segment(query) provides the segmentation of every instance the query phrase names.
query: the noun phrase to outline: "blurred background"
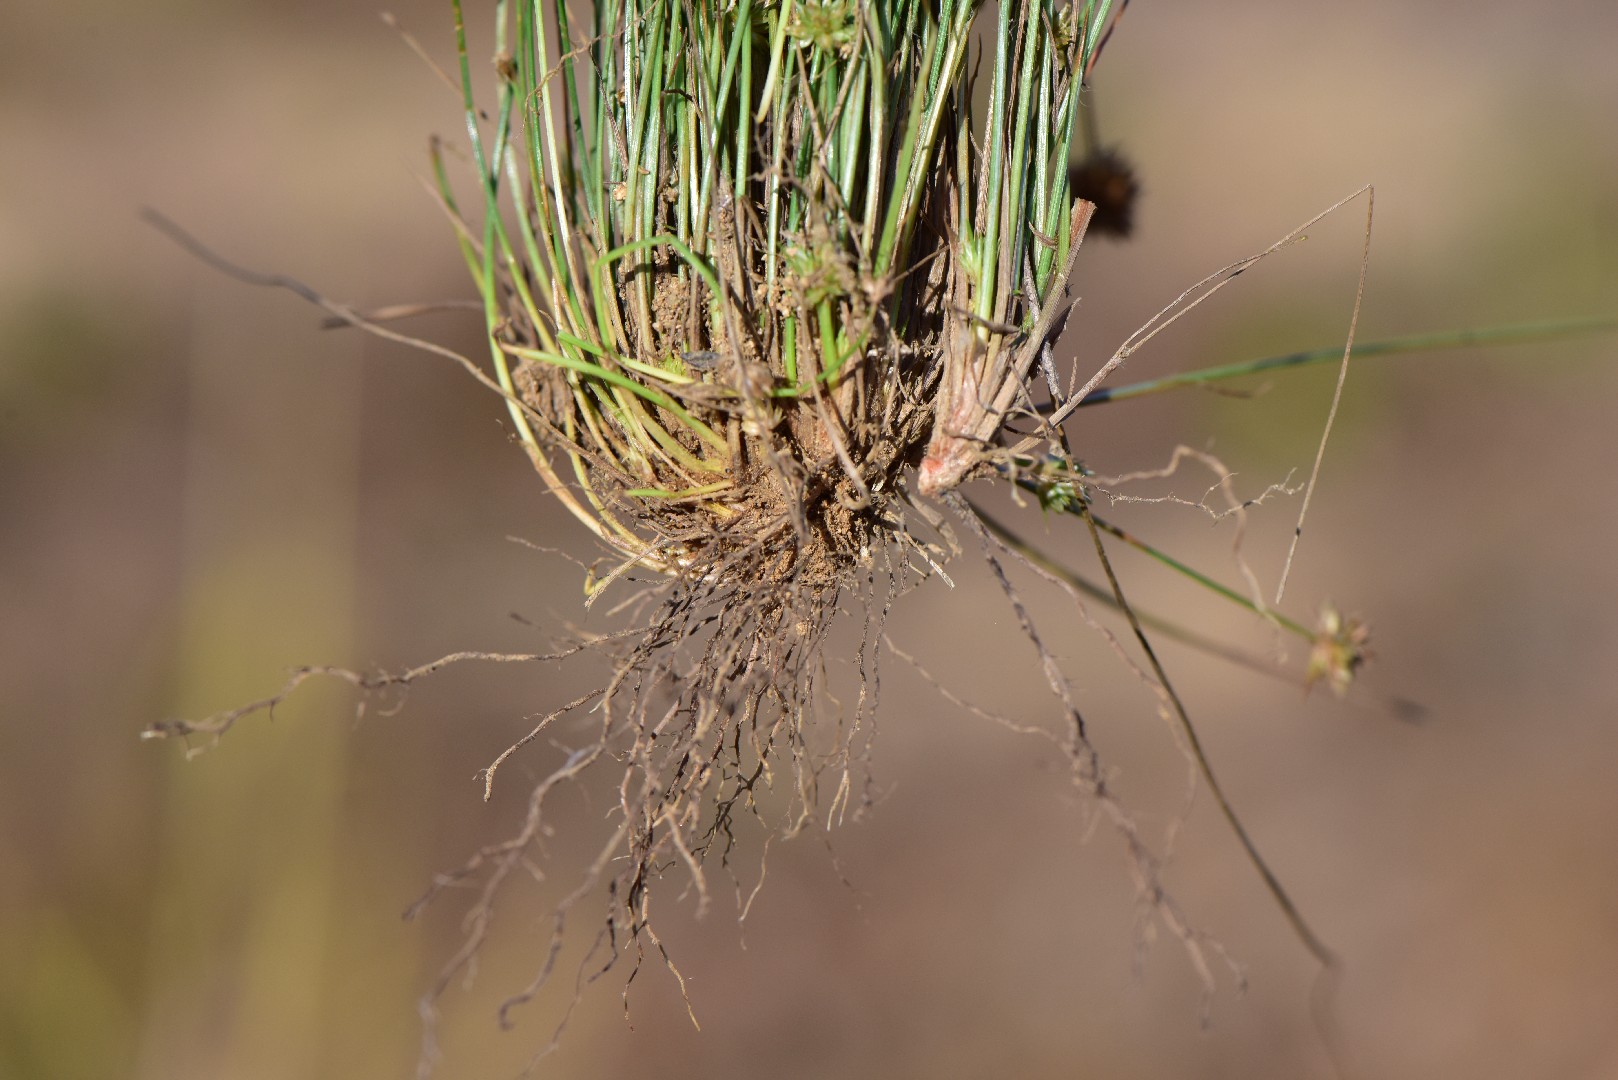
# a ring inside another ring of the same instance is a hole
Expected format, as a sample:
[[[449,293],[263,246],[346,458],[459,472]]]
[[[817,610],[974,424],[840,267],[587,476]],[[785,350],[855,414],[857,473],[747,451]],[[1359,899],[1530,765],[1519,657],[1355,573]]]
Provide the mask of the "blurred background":
[[[196,759],[136,737],[153,720],[203,716],[267,694],[300,662],[402,667],[459,649],[538,650],[582,611],[579,567],[508,538],[596,557],[511,445],[499,405],[446,363],[336,330],[294,297],[224,281],[136,220],[149,203],[246,265],[289,273],[358,306],[470,296],[450,233],[422,186],[427,136],[460,132],[455,98],[362,0],[108,3],[8,4],[0,58],[0,1077],[365,1078],[409,1075],[418,1049],[417,999],[456,944],[467,895],[452,892],[415,923],[399,918],[434,875],[510,829],[559,746],[534,745],[486,806],[474,773],[546,711],[600,678],[588,659],[557,667],[455,668],[419,685],[399,712],[355,719],[352,695],[315,684]],[[1618,342],[1608,339],[1357,364],[1286,602],[1306,622],[1327,598],[1373,622],[1376,654],[1357,707],[1163,644],[1162,651],[1233,800],[1282,880],[1344,962],[1342,1036],[1366,1077],[1609,1077],[1618,1065],[1618,569],[1610,554],[1618,513]],[[676,884],[661,901],[662,937],[686,977],[700,1034],[666,971],[648,964],[623,1009],[623,968],[587,988],[548,1076],[1307,1077],[1330,1075],[1305,1002],[1314,969],[1204,795],[1177,836],[1168,878],[1182,908],[1246,969],[1245,994],[1224,974],[1210,1007],[1180,946],[1145,942],[1121,845],[1085,813],[1050,746],[972,717],[891,658],[885,663],[872,773],[885,798],[859,822],[769,846],[768,877],[742,926],[725,889],[703,920]],[[1191,281],[1272,241],[1366,181],[1377,184],[1375,238],[1360,338],[1618,311],[1618,9],[1604,0],[1325,3],[1134,4],[1096,74],[1099,133],[1134,159],[1144,188],[1132,241],[1086,245],[1065,351],[1088,369]],[[1081,454],[1101,473],[1159,466],[1178,443],[1217,452],[1247,495],[1309,468],[1334,377],[1326,368],[1244,384],[1244,397],[1188,392],[1082,412],[1072,426]],[[1125,379],[1341,342],[1351,307],[1365,216],[1356,202],[1222,293],[1131,361]],[[563,1018],[590,922],[581,914],[557,983],[501,1030],[494,1009],[540,962],[550,905],[569,888],[602,819],[599,786],[567,805],[541,879],[511,889],[475,981],[444,997],[442,1077],[513,1076]],[[953,691],[1030,724],[1059,724],[1031,652],[981,565],[966,559],[895,606],[890,632]],[[1187,768],[1149,698],[1064,602],[1024,578],[1041,625],[1073,677],[1120,792],[1156,837],[1182,806]],[[1118,568],[1138,604],[1263,654],[1277,645],[1255,621],[1125,550]],[[1187,508],[1149,505],[1116,516],[1216,576],[1235,581],[1231,529]],[[986,488],[977,498],[1087,573],[1086,536]],[[1296,512],[1295,499],[1256,510],[1244,551],[1272,588]],[[447,4],[406,0],[391,8],[441,64],[454,59]],[[453,313],[417,320],[422,335],[472,349],[476,320]],[[1404,694],[1431,710],[1418,727],[1376,709],[1376,694]],[[763,843],[751,833],[735,859],[743,893],[758,879]],[[859,626],[851,618],[828,665],[846,686]],[[1173,489],[1195,499],[1210,480],[1188,473]]]

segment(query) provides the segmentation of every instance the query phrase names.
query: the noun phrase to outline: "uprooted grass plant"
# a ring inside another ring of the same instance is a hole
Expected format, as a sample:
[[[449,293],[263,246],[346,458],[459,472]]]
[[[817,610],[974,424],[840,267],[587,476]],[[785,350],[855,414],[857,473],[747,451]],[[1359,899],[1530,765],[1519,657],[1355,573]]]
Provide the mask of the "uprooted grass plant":
[[[488,355],[477,361],[402,335],[289,279],[234,269],[155,218],[201,256],[248,280],[291,288],[351,324],[452,357],[503,398],[515,436],[556,501],[599,540],[602,556],[585,581],[586,604],[612,593],[622,627],[540,657],[463,653],[396,675],[302,668],[279,694],[202,722],[156,724],[149,734],[216,738],[244,715],[273,707],[310,675],[336,675],[367,691],[401,687],[456,660],[539,661],[589,650],[612,658],[612,675],[599,689],[552,709],[487,769],[486,790],[502,764],[571,717],[567,753],[534,785],[520,829],[432,886],[477,885],[467,938],[431,989],[425,1011],[483,947],[501,886],[536,856],[557,787],[606,770],[619,776],[610,835],[555,913],[551,946],[536,977],[506,1007],[531,999],[554,970],[568,917],[588,897],[606,894],[601,932],[580,971],[637,963],[647,943],[660,952],[651,903],[671,874],[707,902],[709,862],[728,855],[741,816],[763,814],[762,788],[786,789],[787,809],[768,825],[789,833],[858,804],[865,720],[877,707],[875,679],[865,679],[850,715],[816,724],[828,631],[839,610],[868,613],[855,667],[866,674],[887,648],[882,623],[893,600],[971,545],[999,581],[1060,708],[1075,781],[1124,840],[1144,902],[1183,943],[1208,984],[1216,950],[1169,900],[1151,844],[1116,798],[1065,675],[1004,571],[1014,561],[1062,588],[1156,696],[1294,928],[1319,959],[1332,961],[1257,854],[1209,770],[1189,720],[1146,636],[1151,626],[1218,652],[1223,647],[1134,612],[1108,564],[1104,536],[1136,546],[1312,644],[1309,677],[1343,690],[1364,655],[1364,627],[1331,612],[1313,629],[1276,612],[1256,585],[1234,590],[1199,574],[1094,513],[1094,502],[1140,477],[1098,478],[1082,467],[1063,424],[1080,406],[1276,366],[1342,359],[1342,348],[1123,388],[1100,385],[1138,346],[1302,231],[1205,279],[1166,307],[1089,376],[1059,374],[1051,346],[1072,309],[1067,284],[1095,206],[1072,193],[1068,162],[1087,77],[1122,9],[1107,0],[1010,0],[984,10],[971,0],[598,0],[583,17],[563,0],[496,2],[493,101],[478,102],[459,0],[453,4],[467,137],[463,155],[435,139],[431,158],[437,196],[454,229],[486,320]],[[963,499],[962,483],[993,476],[1076,518],[1093,539],[1106,584],[1093,584],[1054,564]],[[1133,650],[1091,616],[1094,602],[1124,613]],[[1246,511],[1217,461],[1198,455],[1217,474],[1220,513]],[[1383,352],[1459,343],[1459,339],[1383,343]]]

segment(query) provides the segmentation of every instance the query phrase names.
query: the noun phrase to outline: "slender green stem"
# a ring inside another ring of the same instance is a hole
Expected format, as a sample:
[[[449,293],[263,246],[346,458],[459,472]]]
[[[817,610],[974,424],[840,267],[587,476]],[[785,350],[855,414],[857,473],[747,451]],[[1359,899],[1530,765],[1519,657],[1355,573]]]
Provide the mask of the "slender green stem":
[[[1352,353],[1355,359],[1414,353],[1535,343],[1618,331],[1618,317],[1593,317],[1580,319],[1510,324],[1494,327],[1424,334],[1356,344]],[[1344,346],[1338,345],[1261,359],[1211,367],[1118,387],[1096,389],[1079,403],[1088,406],[1248,376],[1274,370],[1328,363],[1341,363]]]
[[[1094,522],[1096,527],[1121,540],[1198,584],[1306,640],[1314,641],[1315,633],[1296,621],[1268,607],[1263,607],[1253,599],[1193,568],[1124,529],[1092,514],[1087,497],[1081,496],[1067,500],[1059,507],[1062,511]],[[1020,474],[1016,478],[1017,485],[1045,501],[1047,492],[1038,478]]]
[[[1255,613],[1303,639],[1313,641],[1315,634],[1306,627],[1269,607],[1262,607],[1254,600],[1194,569],[1118,526],[1092,515],[1086,502],[1080,501],[1069,511],[1079,516],[1092,520],[1097,528],[1112,535],[1217,594]]]

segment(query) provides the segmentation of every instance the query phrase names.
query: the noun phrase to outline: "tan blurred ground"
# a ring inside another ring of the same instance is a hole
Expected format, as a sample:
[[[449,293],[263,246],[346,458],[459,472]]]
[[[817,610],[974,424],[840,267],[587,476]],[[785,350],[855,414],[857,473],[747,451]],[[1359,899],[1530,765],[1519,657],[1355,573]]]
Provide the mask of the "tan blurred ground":
[[[0,34],[0,1077],[184,1080],[405,1076],[415,1057],[414,1000],[456,939],[455,903],[412,925],[396,917],[431,877],[514,820],[524,773],[485,807],[473,776],[524,724],[592,678],[588,668],[451,672],[421,687],[399,715],[353,723],[347,697],[316,689],[192,763],[135,737],[154,718],[200,715],[262,695],[298,662],[404,665],[457,648],[534,649],[580,606],[580,571],[505,537],[593,552],[544,498],[481,391],[434,361],[330,331],[294,299],[222,282],[135,222],[136,208],[154,203],[244,262],[290,272],[359,304],[467,295],[449,235],[418,183],[427,133],[457,133],[455,101],[377,20],[372,3],[24,3]],[[1430,705],[1429,724],[1414,729],[1164,648],[1216,764],[1260,845],[1349,968],[1342,1024],[1364,1076],[1494,1078],[1618,1077],[1618,577],[1611,551],[1618,510],[1612,341],[1364,364],[1355,371],[1288,603],[1304,617],[1326,596],[1375,620],[1378,657],[1367,683]],[[1327,1075],[1304,1003],[1311,968],[1205,799],[1179,840],[1171,878],[1183,906],[1246,966],[1249,992],[1221,991],[1206,1029],[1184,953],[1160,941],[1137,967],[1135,914],[1122,854],[1104,829],[1084,843],[1081,812],[1049,751],[960,712],[893,661],[885,669],[875,776],[891,793],[868,819],[831,834],[771,847],[768,880],[742,932],[724,901],[700,924],[671,893],[663,926],[704,1025],[696,1035],[665,973],[643,971],[625,1024],[615,976],[590,990],[548,1075],[582,1077],[1295,1077]],[[1070,346],[1089,363],[1204,272],[1261,247],[1366,180],[1379,186],[1364,336],[1618,310],[1618,9],[1610,3],[1139,3],[1132,7],[1097,78],[1101,129],[1137,159],[1146,188],[1136,241],[1086,249]],[[1138,375],[1331,343],[1347,324],[1364,210],[1357,204],[1132,361]],[[1257,400],[1191,395],[1088,412],[1075,429],[1088,462],[1106,472],[1157,465],[1177,442],[1213,446],[1254,490],[1309,462],[1331,381],[1320,373],[1285,379]],[[501,1033],[491,1010],[537,963],[546,902],[564,887],[600,808],[578,803],[553,842],[552,880],[513,896],[476,985],[447,997],[444,1077],[507,1077],[549,1036],[567,994],[546,995]],[[897,606],[892,632],[961,693],[1032,722],[1056,723],[1027,648],[983,572],[963,563],[955,592],[931,586]],[[1058,602],[1035,609],[1076,679],[1123,791],[1155,826],[1175,809],[1185,770],[1148,700]],[[1119,563],[1138,600],[1262,650],[1263,632],[1127,553]],[[1230,578],[1229,535],[1184,509],[1145,508],[1127,517],[1170,547]],[[1295,509],[1284,502],[1262,512],[1248,551],[1272,581]],[[436,57],[450,59],[445,5],[417,0],[393,7]],[[476,327],[445,315],[422,331],[467,343]],[[1057,522],[1047,543],[1081,561],[1083,538]]]

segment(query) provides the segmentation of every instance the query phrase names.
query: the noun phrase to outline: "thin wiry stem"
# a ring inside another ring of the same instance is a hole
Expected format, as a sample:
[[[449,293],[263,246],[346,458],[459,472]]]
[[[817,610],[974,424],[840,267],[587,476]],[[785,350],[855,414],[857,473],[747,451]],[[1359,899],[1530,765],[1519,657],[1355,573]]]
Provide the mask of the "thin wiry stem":
[[[1368,186],[1364,189],[1367,199],[1366,224],[1362,254],[1345,345],[1327,417],[1321,435],[1309,477],[1306,483],[1297,521],[1278,583],[1274,602],[1279,604],[1282,600],[1301,536],[1305,519],[1311,503],[1318,479],[1327,443],[1339,411],[1363,300],[1369,261],[1374,211],[1374,187]]]
[[[1336,970],[1341,965],[1336,955],[1315,932],[1258,849],[1218,780],[1182,700],[1173,687],[1138,617],[1126,598],[1101,539],[1101,530],[1084,502],[1080,514],[1086,523],[1099,560],[1119,609],[1123,612],[1155,676],[1167,696],[1187,746],[1225,819],[1300,941],[1323,967]]]

